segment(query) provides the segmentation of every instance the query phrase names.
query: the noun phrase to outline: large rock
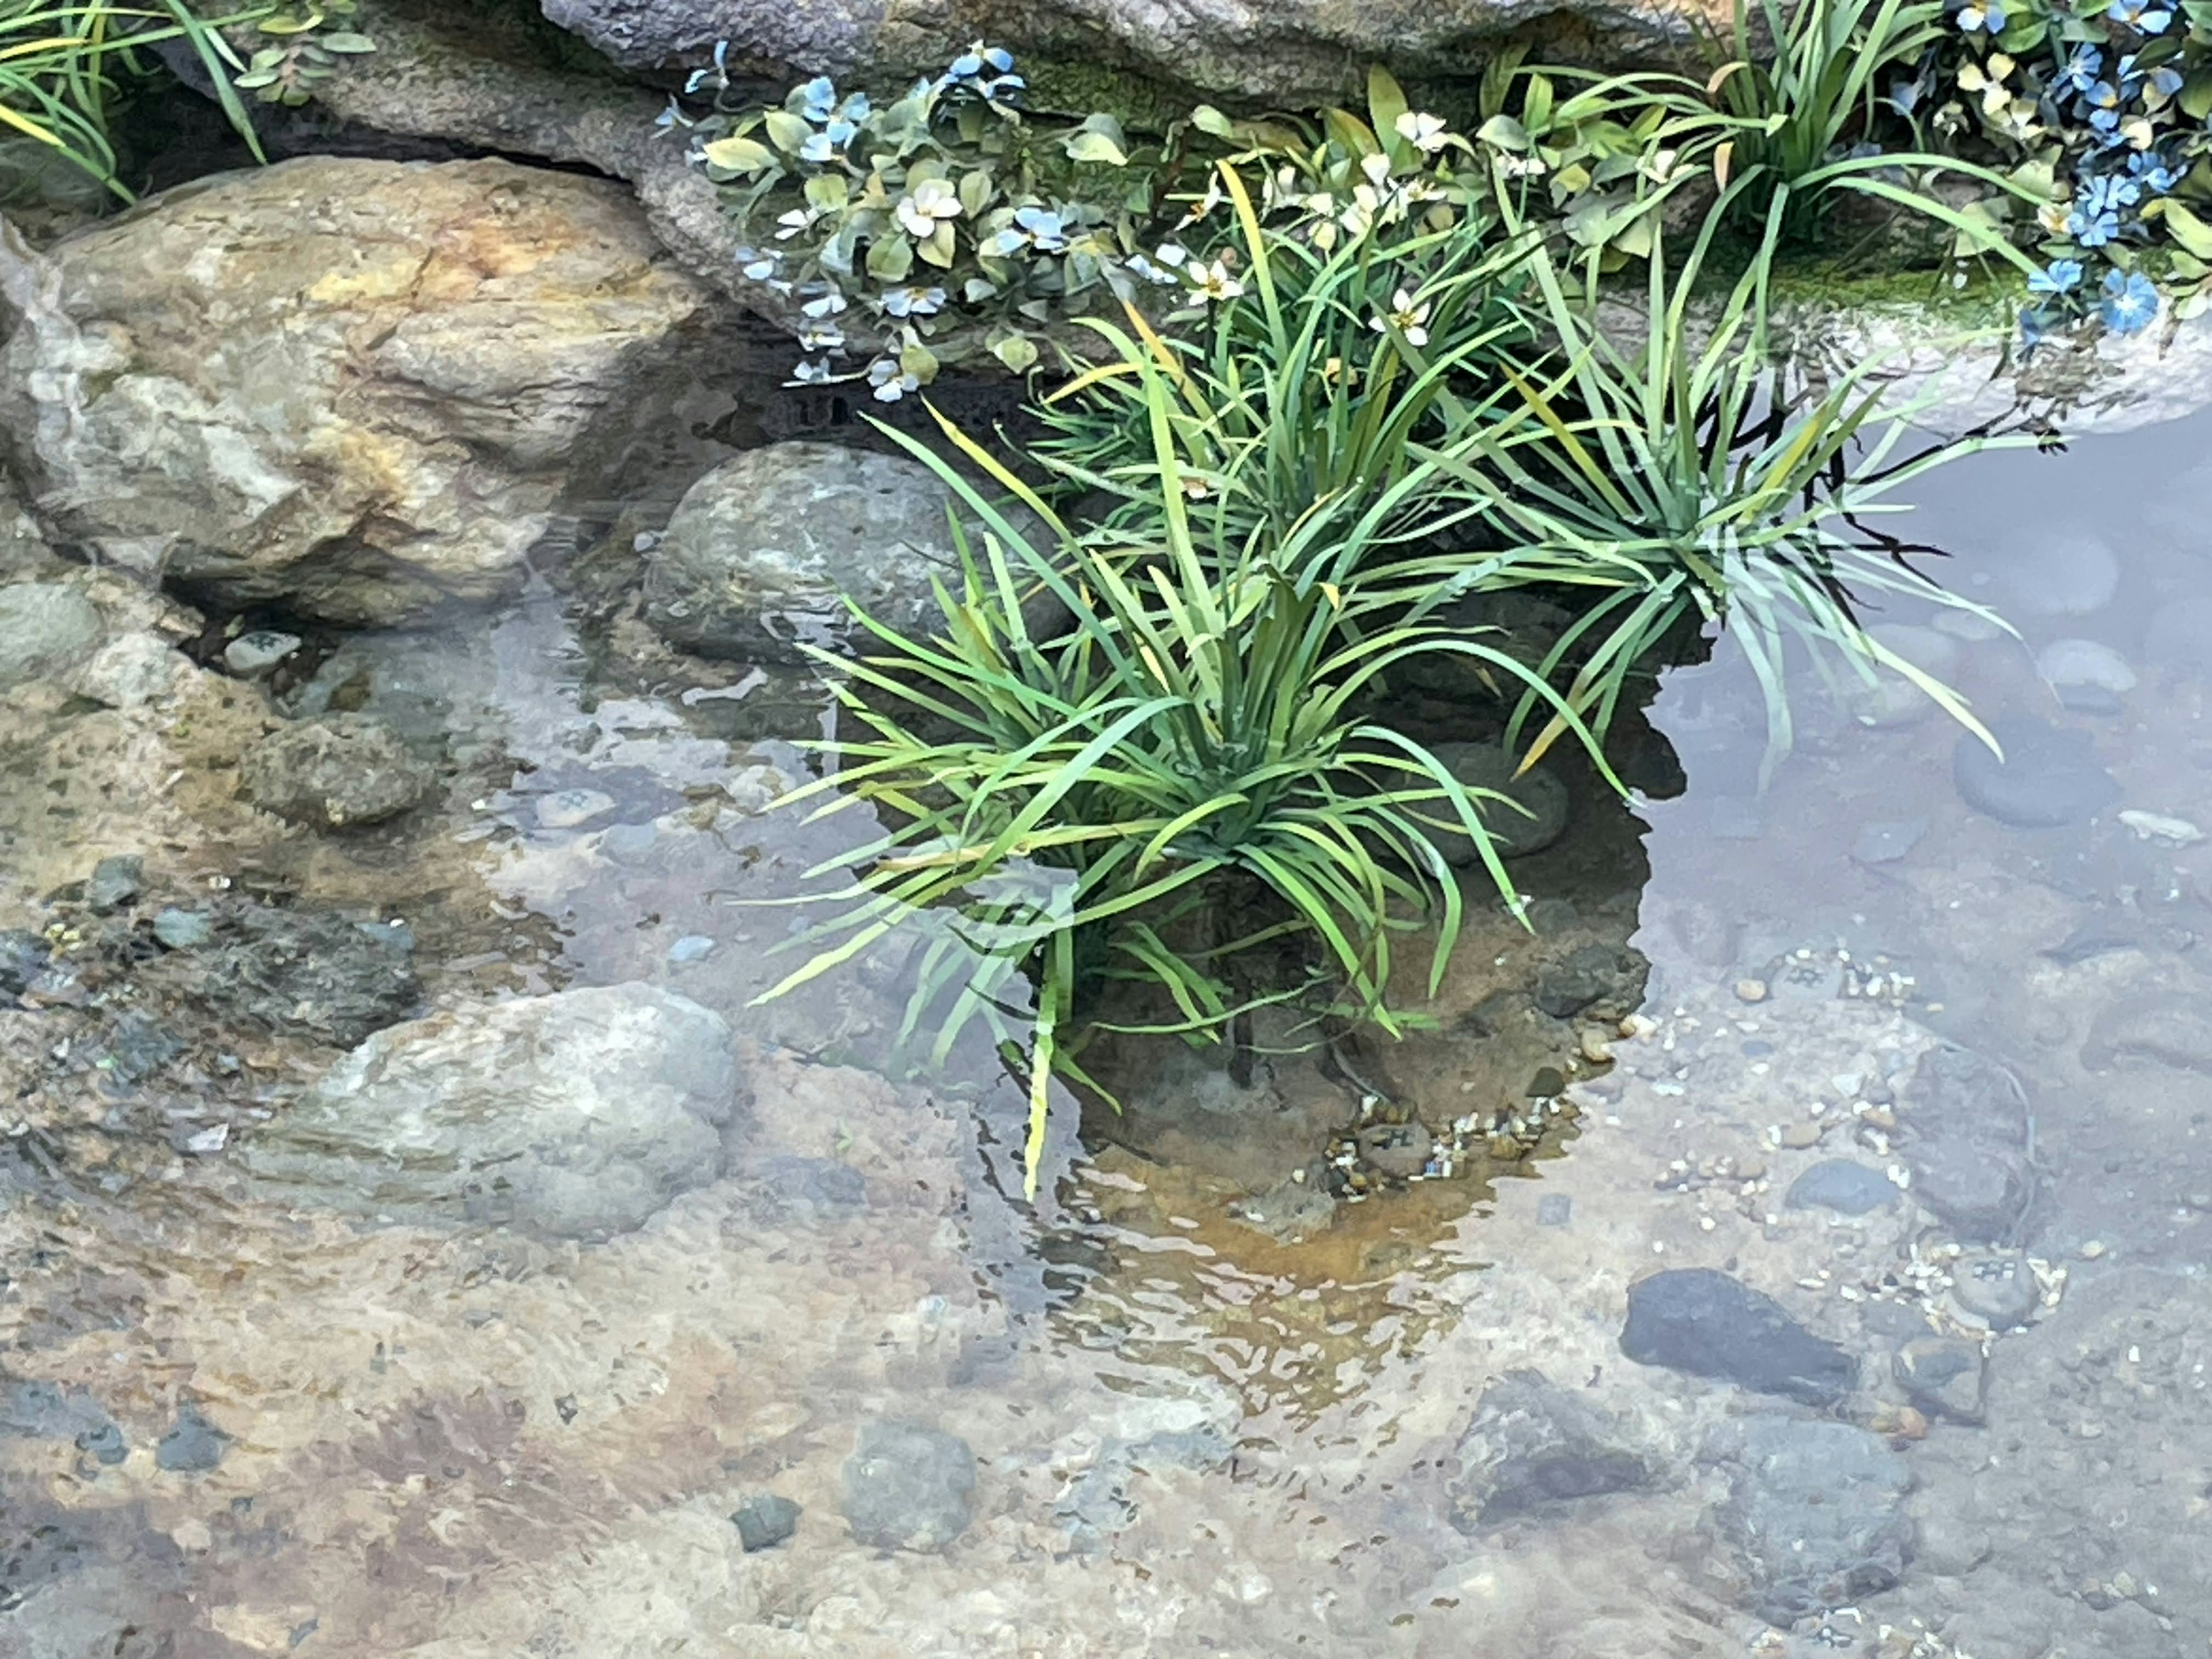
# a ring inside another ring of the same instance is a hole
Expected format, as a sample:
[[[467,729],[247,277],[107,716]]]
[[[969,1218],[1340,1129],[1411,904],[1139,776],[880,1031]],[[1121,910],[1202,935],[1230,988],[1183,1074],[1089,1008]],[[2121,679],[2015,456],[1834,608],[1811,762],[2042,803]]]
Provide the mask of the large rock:
[[[1644,1455],[1609,1414],[1531,1370],[1510,1372],[1486,1389],[1473,1421],[1455,1449],[1461,1473],[1449,1486],[1451,1522],[1463,1532],[1565,1501],[1636,1489],[1650,1482],[1653,1473]]]
[[[1764,1416],[1748,1424],[1731,1474],[1732,1495],[1720,1510],[1720,1526],[1736,1550],[1752,1608],[1778,1626],[1850,1604],[1896,1586],[1910,1558],[1914,1532],[1903,1504],[1912,1482],[1908,1462],[1879,1437],[1850,1424]]]
[[[1821,1406],[1834,1405],[1856,1385],[1858,1365],[1849,1353],[1801,1326],[1772,1298],[1715,1269],[1694,1268],[1657,1272],[1631,1286],[1620,1347],[1627,1358]]]
[[[0,690],[57,673],[88,656],[100,642],[104,623],[97,608],[77,589],[60,583],[23,582],[0,587]]]
[[[862,1425],[856,1449],[842,1470],[842,1505],[856,1541],[875,1548],[941,1551],[965,1531],[971,1519],[976,1474],[974,1453],[963,1439],[926,1425],[902,1420],[872,1420]]]
[[[760,0],[540,0],[547,16],[579,33],[619,64],[641,69],[704,61],[718,41],[729,41],[736,61],[757,67],[868,74],[888,80],[941,68],[976,39],[1091,68],[1125,64],[1152,76],[1209,89],[1291,100],[1334,99],[1354,91],[1367,63],[1382,58],[1411,70],[1465,75],[1471,49],[1537,21],[1572,15],[1583,35],[1612,35],[1614,46],[1683,40],[1687,16],[1717,22],[1727,13],[1694,0],[1271,0],[1261,6],[1246,0],[1069,0],[1045,8],[1003,0],[817,0],[799,6]]]
[[[741,660],[805,661],[800,643],[834,647],[854,630],[842,597],[849,597],[878,623],[915,638],[944,631],[932,579],[957,592],[962,578],[946,510],[951,493],[931,470],[915,460],[828,444],[787,441],[742,453],[706,474],[686,492],[653,553],[646,586],[646,617],[665,638],[702,654]],[[1057,607],[1048,603],[1032,607],[1031,622],[1047,627]],[[970,525],[970,546],[981,552],[981,528]]]
[[[105,556],[247,605],[275,601],[343,623],[385,623],[446,598],[495,596],[521,578],[524,556],[548,526],[568,455],[604,407],[626,398],[705,298],[698,285],[671,267],[624,191],[602,181],[490,161],[434,165],[315,157],[184,185],[33,257],[12,236],[0,246],[0,295],[16,324],[0,364],[0,435],[50,519]]]
[[[250,797],[264,809],[312,827],[333,830],[380,823],[410,809],[422,799],[432,780],[431,769],[417,760],[392,730],[380,722],[358,714],[336,714],[307,719],[288,726],[247,756],[241,774]]]
[[[722,1130],[739,1103],[739,1074],[726,1023],[688,999],[640,983],[585,989],[448,1012],[379,1032],[338,1063],[241,1155],[247,1167],[281,1193],[343,1209],[415,1219],[506,1221],[553,1237],[597,1237],[635,1228],[680,1193],[717,1179],[723,1167]]]

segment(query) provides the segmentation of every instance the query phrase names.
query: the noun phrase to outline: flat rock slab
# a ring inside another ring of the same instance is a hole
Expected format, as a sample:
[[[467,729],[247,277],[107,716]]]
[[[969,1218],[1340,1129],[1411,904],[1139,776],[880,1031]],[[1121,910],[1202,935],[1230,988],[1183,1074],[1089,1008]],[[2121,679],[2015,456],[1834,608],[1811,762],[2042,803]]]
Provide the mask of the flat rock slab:
[[[1954,749],[1954,779],[1961,798],[1977,811],[2016,829],[2056,828],[2085,823],[2120,799],[2121,786],[2095,761],[2092,740],[2082,732],[2057,728],[2033,715],[2015,714],[1994,718],[1988,725],[2004,750],[2002,760],[1973,733],[1962,734]]]
[[[1465,1532],[1552,1504],[1635,1489],[1647,1485],[1654,1476],[1650,1462],[1612,1416],[1529,1369],[1509,1373],[1487,1387],[1455,1451],[1462,1473],[1450,1485],[1450,1521]]]
[[[964,1439],[922,1425],[900,1420],[876,1420],[863,1425],[855,1450],[842,1468],[842,1509],[856,1540],[874,1548],[940,1551],[968,1528],[976,1479],[975,1456]]]
[[[722,1131],[739,1106],[740,1079],[728,1026],[719,1016],[684,998],[641,983],[581,989],[449,1012],[380,1031],[343,1060],[241,1153],[246,1166],[269,1186],[293,1198],[360,1212],[429,1220],[509,1222],[545,1235],[592,1239],[637,1227],[680,1193],[719,1178],[724,1165]]]
[[[1639,1363],[1666,1367],[1819,1405],[1833,1405],[1856,1382],[1857,1364],[1850,1354],[1803,1328],[1771,1297],[1715,1269],[1666,1270],[1639,1281],[1630,1289],[1627,1318],[1620,1343],[1624,1355]]]
[[[1730,1471],[1731,1495],[1720,1511],[1721,1528],[1733,1544],[1745,1577],[1747,1606],[1777,1626],[1839,1607],[1896,1586],[1910,1559],[1914,1529],[1903,1505],[1912,1482],[1909,1465],[1882,1438],[1856,1426],[1832,1421],[1763,1416],[1747,1425]]]

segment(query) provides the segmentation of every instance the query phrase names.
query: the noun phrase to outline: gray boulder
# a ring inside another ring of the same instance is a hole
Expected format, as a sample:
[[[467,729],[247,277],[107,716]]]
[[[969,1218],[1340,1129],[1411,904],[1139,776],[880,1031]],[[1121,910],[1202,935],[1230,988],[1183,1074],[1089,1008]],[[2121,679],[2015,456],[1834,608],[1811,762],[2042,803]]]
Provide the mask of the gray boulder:
[[[72,586],[58,583],[22,582],[0,588],[0,690],[58,672],[77,664],[100,643],[104,625],[99,611],[88,599]]]
[[[337,714],[301,720],[284,728],[247,756],[241,771],[247,793],[258,806],[295,822],[329,830],[373,824],[392,817],[418,804],[431,785],[432,771],[413,756],[398,737],[381,722],[356,714]]]
[[[1620,1347],[1630,1360],[1734,1382],[1745,1389],[1830,1407],[1841,1400],[1856,1382],[1857,1364],[1849,1353],[1801,1326],[1772,1298],[1715,1269],[1689,1268],[1656,1273],[1631,1286]]]
[[[0,361],[0,442],[59,529],[113,562],[166,575],[243,605],[272,601],[346,624],[385,623],[448,597],[488,598],[520,581],[525,555],[549,526],[568,456],[603,409],[624,404],[705,296],[670,264],[626,191],[605,181],[493,161],[429,164],[314,156],[185,185],[33,255],[18,238],[0,237],[0,325],[15,325]]]
[[[940,634],[944,621],[931,586],[934,578],[957,593],[961,576],[946,512],[951,492],[919,461],[827,444],[788,441],[741,453],[697,480],[683,498],[651,556],[645,591],[647,619],[664,637],[702,655],[741,660],[805,662],[803,643],[832,649],[859,631],[842,600],[848,596],[877,621],[907,635]],[[1048,599],[1031,610],[1032,625],[1048,628],[1058,607]],[[970,523],[971,547],[981,553],[980,528]]]
[[[730,42],[733,64],[869,76],[891,82],[943,66],[979,38],[1035,58],[1032,73],[1055,58],[1096,82],[1107,65],[1121,64],[1172,82],[1256,97],[1310,101],[1349,95],[1368,62],[1385,59],[1411,71],[1465,75],[1469,48],[1563,12],[1574,15],[1580,35],[1597,34],[1617,50],[1680,43],[1682,8],[1662,0],[1568,0],[1565,5],[1520,0],[1272,0],[1263,7],[1231,0],[1182,0],[1171,8],[1142,0],[1069,0],[1045,8],[1000,0],[817,0],[799,6],[764,0],[540,0],[545,15],[628,68],[660,68],[704,62],[719,40]]]
[[[727,1024],[712,1012],[667,991],[636,983],[583,989],[443,1013],[379,1032],[343,1059],[242,1153],[244,1164],[278,1194],[349,1210],[421,1220],[507,1222],[544,1235],[591,1239],[636,1228],[680,1193],[718,1179],[723,1167],[722,1130],[739,1104],[739,1073]]]

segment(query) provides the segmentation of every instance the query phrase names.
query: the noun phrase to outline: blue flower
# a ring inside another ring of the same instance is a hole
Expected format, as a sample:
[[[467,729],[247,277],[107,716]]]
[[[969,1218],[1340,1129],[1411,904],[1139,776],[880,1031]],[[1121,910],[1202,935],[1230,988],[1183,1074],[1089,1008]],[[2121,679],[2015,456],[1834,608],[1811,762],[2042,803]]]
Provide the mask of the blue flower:
[[[2172,12],[2159,5],[2156,0],[2112,0],[2105,14],[2109,20],[2146,34],[2162,33],[2172,21]]]
[[[799,88],[803,102],[803,115],[811,122],[818,125],[827,123],[835,112],[837,100],[835,85],[828,76],[818,76]]]
[[[2106,174],[2089,178],[2078,200],[2080,205],[2094,216],[2135,205],[2140,199],[2141,185],[2136,179],[2118,174]]]
[[[1958,14],[1959,26],[1966,33],[1981,32],[1994,36],[2002,32],[2006,26],[2007,14],[2000,0],[1968,0]]]
[[[695,94],[711,80],[718,88],[726,88],[729,84],[726,61],[729,46],[728,40],[725,40],[717,42],[714,51],[712,69],[702,68],[693,71],[687,79],[685,91],[687,94]]]
[[[951,64],[939,85],[971,88],[988,100],[1025,87],[1024,77],[1012,73],[1014,58],[1002,48],[983,46],[979,41]]]
[[[2031,351],[2044,342],[2047,336],[2049,319],[2041,311],[2023,310],[2020,315],[2019,323],[2022,345],[2025,350]]]
[[[2119,229],[2117,214],[2108,210],[2092,215],[2081,207],[2077,207],[2069,213],[2065,222],[2068,234],[2083,247],[2092,249],[2106,246],[2118,236]]]
[[[1033,204],[1020,209],[1015,213],[1013,224],[998,234],[994,250],[1002,256],[1015,253],[1026,246],[1045,253],[1065,252],[1067,245],[1066,227],[1060,213]]]
[[[2171,191],[2179,181],[2179,176],[2156,152],[2145,152],[2131,156],[2128,163],[2129,173],[2147,190],[2155,195],[2162,195]]]
[[[839,118],[832,120],[820,131],[811,134],[802,143],[799,155],[802,161],[816,163],[829,163],[842,159],[842,151],[856,134],[857,128],[849,121]]]
[[[2076,48],[2060,74],[2057,83],[2058,90],[2086,94],[2101,76],[2103,59],[2101,51],[2095,46],[2084,45]]]
[[[2179,93],[2185,82],[2185,78],[2180,71],[2168,64],[2154,69],[2150,74],[2148,81],[2148,94],[2154,106],[2170,100]]]
[[[2081,262],[2069,259],[2059,259],[2052,262],[2045,270],[2033,274],[2027,278],[2027,286],[2031,291],[2057,296],[2065,295],[2078,286],[2083,277],[2083,267]]]
[[[2155,284],[2140,272],[2124,273],[2116,270],[2107,272],[2102,287],[2106,296],[2099,312],[2107,328],[2117,334],[2132,334],[2146,329],[2158,314],[2160,298]]]

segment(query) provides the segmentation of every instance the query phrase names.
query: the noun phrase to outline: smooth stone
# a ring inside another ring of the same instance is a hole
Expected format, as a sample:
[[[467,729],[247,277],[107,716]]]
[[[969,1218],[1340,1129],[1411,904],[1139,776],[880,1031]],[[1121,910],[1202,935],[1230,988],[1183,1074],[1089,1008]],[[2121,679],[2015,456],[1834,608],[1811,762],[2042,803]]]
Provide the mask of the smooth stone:
[[[1416,1120],[1401,1125],[1372,1124],[1361,1128],[1355,1138],[1362,1160],[1382,1175],[1405,1180],[1425,1171],[1434,1149],[1434,1139],[1426,1127]]]
[[[1899,1348],[1893,1361],[1893,1376],[1915,1403],[1932,1415],[1971,1426],[1984,1422],[1987,1378],[1984,1358],[1978,1346],[1954,1338],[1931,1335],[1914,1339]]]
[[[1799,1325],[1776,1301],[1724,1273],[1708,1268],[1663,1270],[1631,1285],[1620,1347],[1626,1357],[1640,1364],[1658,1365],[1825,1407],[1838,1401],[1856,1382],[1857,1364],[1851,1355]]]
[[[618,804],[613,796],[600,791],[578,787],[557,791],[538,799],[532,813],[538,826],[550,830],[562,830],[578,827],[613,810]]]
[[[1764,1416],[1748,1425],[1730,1475],[1730,1496],[1720,1510],[1720,1522],[1745,1572],[1747,1606],[1778,1626],[1856,1602],[1898,1585],[1911,1559],[1914,1529],[1903,1505],[1912,1480],[1910,1464],[1881,1437],[1848,1423]]]
[[[258,806],[292,821],[318,829],[335,830],[376,824],[415,807],[428,792],[434,775],[388,726],[370,717],[346,713],[309,717],[289,724],[250,753],[240,772],[248,794]]]
[[[173,907],[161,910],[153,921],[153,932],[155,939],[167,948],[178,951],[191,949],[207,944],[215,935],[213,919],[204,913],[182,909]]]
[[[1960,1311],[2002,1333],[2026,1322],[2039,1304],[2041,1291],[2023,1253],[2009,1251],[1963,1256],[1953,1264],[1951,1298]]]
[[[2099,1012],[2081,1048],[2081,1060],[2087,1070],[2102,1072],[2120,1065],[2136,1066],[2147,1064],[2193,1072],[2212,1072],[2212,1009],[2201,996],[2180,991],[2149,995],[2127,995],[2115,1000]]]
[[[1930,821],[1925,817],[1905,820],[1869,822],[1863,825],[1852,842],[1851,856],[1861,863],[1874,865],[1891,863],[1905,858],[1926,835]]]
[[[216,1468],[221,1462],[231,1437],[208,1422],[193,1405],[187,1403],[179,1406],[174,1423],[156,1444],[155,1466],[161,1470],[177,1473],[204,1473]]]
[[[143,860],[136,855],[120,854],[102,858],[97,862],[84,888],[84,901],[96,911],[112,911],[125,906],[137,896],[143,887]]]
[[[928,1552],[943,1550],[966,1530],[972,1518],[976,1469],[973,1451],[963,1439],[915,1422],[878,1419],[862,1425],[856,1449],[842,1467],[841,1505],[856,1540],[870,1547]]]
[[[716,943],[711,937],[701,935],[687,935],[678,939],[670,947],[666,956],[672,963],[687,964],[705,959],[714,950]]]
[[[1447,1486],[1449,1521],[1464,1532],[1564,1502],[1634,1490],[1650,1483],[1653,1471],[1642,1453],[1625,1436],[1616,1419],[1530,1369],[1510,1371],[1487,1387],[1454,1454],[1462,1473]]]
[[[1568,825],[1571,802],[1566,785],[1552,771],[1541,764],[1516,777],[1518,757],[1497,744],[1449,741],[1431,744],[1431,752],[1463,787],[1504,796],[1504,800],[1474,797],[1478,816],[1502,857],[1522,857],[1543,850],[1557,842]],[[1468,867],[1479,862],[1480,855],[1473,839],[1456,828],[1430,829],[1431,838],[1453,867]],[[1454,817],[1449,803],[1435,803],[1422,810],[1437,817]]]
[[[71,673],[69,683],[76,694],[110,708],[137,709],[163,702],[179,691],[181,684],[198,673],[188,659],[155,635],[135,631],[109,641]]]
[[[738,1531],[742,1552],[749,1553],[768,1549],[789,1539],[794,1533],[803,1507],[794,1501],[769,1492],[747,1498],[729,1517]]]
[[[100,641],[104,626],[98,609],[76,587],[58,583],[24,582],[0,587],[0,690],[59,674],[88,659]]]
[[[2016,714],[1996,717],[1987,724],[2005,752],[2002,761],[1972,732],[1961,733],[1954,750],[1954,781],[1961,797],[1975,810],[2014,828],[2055,828],[2086,822],[2121,799],[2120,785],[2094,760],[2092,744],[2085,732],[2057,728],[2034,716]]]
[[[1832,1158],[1816,1164],[1800,1175],[1788,1188],[1784,1200],[1785,1208],[1826,1208],[1844,1215],[1858,1216],[1894,1205],[1901,1194],[1886,1174],[1850,1159]]]
[[[240,635],[226,645],[222,656],[226,667],[240,678],[252,678],[266,674],[299,650],[303,642],[298,635],[270,630],[258,630]]]
[[[1910,1195],[1924,1208],[1948,1224],[1961,1238],[1977,1242],[1999,1241],[2010,1235],[2027,1211],[2034,1194],[2034,1176],[2021,1151],[1998,1142],[1956,1135],[1915,1142],[1905,1154],[1911,1176]]]
[[[2089,615],[2109,605],[2118,592],[2121,577],[2120,561],[2110,544],[2100,534],[2084,525],[2059,525],[2035,530],[2002,552],[2002,576],[2013,609],[2021,613],[2048,617]]]
[[[719,1179],[724,1165],[723,1132],[740,1103],[741,1076],[728,1025],[720,1016],[673,993],[634,982],[459,1008],[378,1032],[331,1068],[305,1096],[245,1145],[240,1161],[275,1194],[351,1212],[431,1222],[506,1222],[550,1237],[595,1239],[636,1229],[680,1194]]]

